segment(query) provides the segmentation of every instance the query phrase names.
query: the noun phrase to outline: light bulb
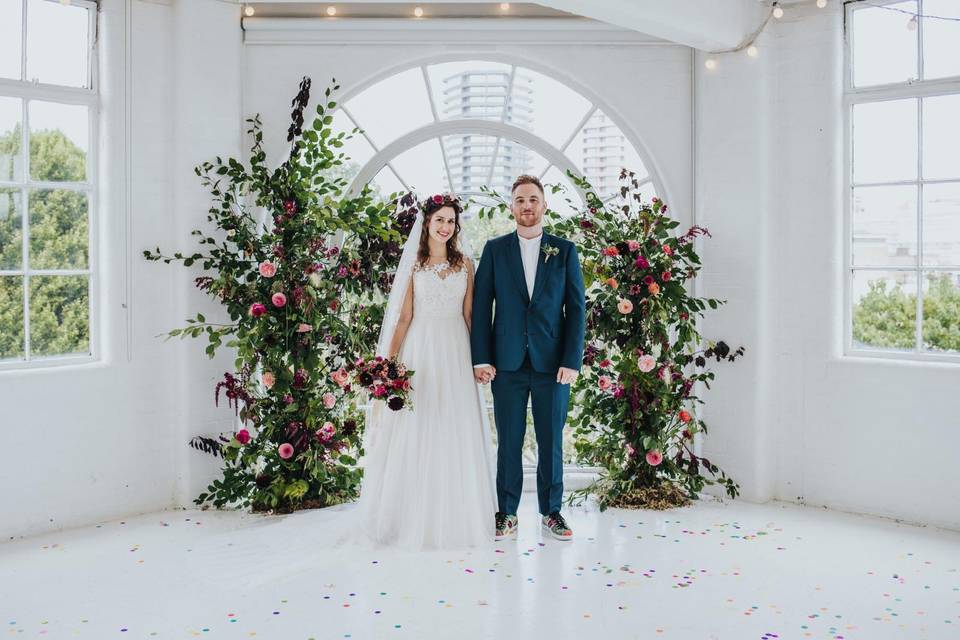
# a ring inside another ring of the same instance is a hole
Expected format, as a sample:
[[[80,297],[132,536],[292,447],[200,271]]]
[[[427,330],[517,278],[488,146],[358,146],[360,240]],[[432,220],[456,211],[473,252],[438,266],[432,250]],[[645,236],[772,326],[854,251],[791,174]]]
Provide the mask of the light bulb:
[[[326,10],[327,15],[332,17],[336,15],[337,13],[337,8],[334,6],[328,6]]]
[[[418,18],[422,17],[424,12],[422,8],[418,6],[419,7],[415,7],[414,12],[414,16]]]
[[[510,8],[510,3],[506,2],[504,2],[500,4],[500,9],[503,11],[508,11]]]
[[[715,69],[717,65],[716,60],[712,58],[707,58],[709,59],[706,59],[704,64],[707,69],[711,70]]]
[[[816,0],[816,6],[821,9],[826,7],[827,3],[827,0]]]
[[[751,45],[747,48],[746,52],[748,56],[753,57],[757,57],[758,53],[758,50],[756,46],[752,45]]]
[[[917,30],[918,23],[917,16],[914,15],[908,22],[906,26],[908,30],[913,31]]]
[[[778,19],[783,17],[784,11],[782,7],[780,7],[778,3],[774,3],[773,16]]]
[[[250,17],[254,16],[255,12],[255,11],[254,7],[250,5],[246,5],[244,9],[244,12],[246,16]]]

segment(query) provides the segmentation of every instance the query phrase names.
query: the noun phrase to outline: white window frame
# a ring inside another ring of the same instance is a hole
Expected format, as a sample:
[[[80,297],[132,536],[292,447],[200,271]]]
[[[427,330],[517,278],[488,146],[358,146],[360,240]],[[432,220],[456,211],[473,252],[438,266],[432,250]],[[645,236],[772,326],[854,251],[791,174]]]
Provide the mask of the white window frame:
[[[844,285],[843,289],[844,355],[849,356],[897,360],[960,363],[960,353],[940,353],[923,350],[923,273],[935,271],[960,271],[960,265],[944,266],[923,266],[923,188],[925,184],[954,183],[957,179],[935,180],[924,179],[922,173],[923,151],[923,99],[934,96],[960,94],[960,76],[923,80],[923,20],[918,20],[917,33],[917,80],[861,87],[853,86],[853,44],[852,15],[855,11],[868,9],[877,4],[894,4],[902,0],[872,0],[871,4],[848,1],[845,5],[844,39],[845,43],[843,110],[844,108]],[[854,105],[912,98],[918,101],[917,125],[918,139],[918,169],[916,179],[903,181],[856,183],[853,178],[853,109]],[[917,186],[917,237],[918,245],[916,266],[909,268],[894,266],[857,266],[853,265],[852,236],[853,194],[855,188],[865,186],[892,186],[896,185]],[[852,281],[855,273],[868,271],[913,272],[917,280],[916,314],[914,347],[912,351],[877,348],[855,347],[853,342]],[[918,0],[918,13],[923,14],[924,0]],[[905,14],[904,25],[909,20]]]
[[[71,4],[89,9],[88,73],[89,89],[26,81],[28,0],[19,0],[22,4],[22,39],[21,80],[0,78],[0,97],[21,99],[21,151],[24,155],[24,166],[20,181],[0,181],[0,187],[20,190],[22,221],[22,258],[20,269],[0,270],[0,277],[19,276],[23,278],[23,304],[25,340],[24,359],[0,361],[0,371],[7,370],[50,367],[96,362],[100,359],[99,318],[98,238],[98,158],[99,124],[98,3],[94,0],[72,0]],[[88,279],[88,328],[89,354],[30,357],[29,285],[31,276],[52,276],[85,275]],[[88,211],[87,216],[88,238],[87,269],[31,269],[29,263],[29,192],[35,189],[51,189],[81,191],[87,194]],[[29,178],[29,103],[33,100],[83,106],[88,108],[88,148],[86,158],[86,182],[68,183],[36,181]]]

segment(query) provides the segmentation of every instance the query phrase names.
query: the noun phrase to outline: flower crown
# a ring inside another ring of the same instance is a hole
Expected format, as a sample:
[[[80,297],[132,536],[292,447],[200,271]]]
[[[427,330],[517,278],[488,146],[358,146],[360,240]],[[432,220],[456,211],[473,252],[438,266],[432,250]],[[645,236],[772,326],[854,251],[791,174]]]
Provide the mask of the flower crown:
[[[423,212],[429,215],[441,208],[448,206],[452,207],[459,212],[463,211],[462,203],[458,196],[448,193],[433,195],[424,200],[420,205]]]

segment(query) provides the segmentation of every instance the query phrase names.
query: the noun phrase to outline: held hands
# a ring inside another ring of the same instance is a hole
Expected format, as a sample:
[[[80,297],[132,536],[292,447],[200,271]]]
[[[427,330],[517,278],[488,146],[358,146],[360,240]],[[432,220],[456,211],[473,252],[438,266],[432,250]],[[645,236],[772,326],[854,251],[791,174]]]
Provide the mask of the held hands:
[[[475,381],[479,384],[486,384],[490,382],[495,378],[496,372],[495,367],[487,365],[489,366],[477,367],[474,368],[474,373]]]
[[[570,384],[574,382],[578,376],[578,371],[568,368],[560,367],[557,374],[557,383],[564,384]]]

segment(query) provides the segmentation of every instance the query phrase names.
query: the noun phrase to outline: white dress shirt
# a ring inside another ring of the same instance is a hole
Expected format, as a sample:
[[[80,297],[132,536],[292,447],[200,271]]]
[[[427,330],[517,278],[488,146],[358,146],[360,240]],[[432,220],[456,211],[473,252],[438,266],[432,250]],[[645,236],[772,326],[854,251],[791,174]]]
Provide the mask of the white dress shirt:
[[[543,235],[542,233],[534,238],[528,239],[518,235],[521,257],[528,294],[528,298],[532,298],[539,258],[540,247]],[[486,363],[474,365],[474,369],[490,365]]]

